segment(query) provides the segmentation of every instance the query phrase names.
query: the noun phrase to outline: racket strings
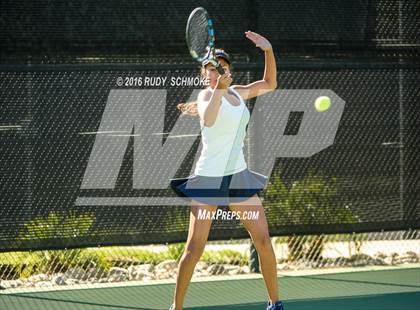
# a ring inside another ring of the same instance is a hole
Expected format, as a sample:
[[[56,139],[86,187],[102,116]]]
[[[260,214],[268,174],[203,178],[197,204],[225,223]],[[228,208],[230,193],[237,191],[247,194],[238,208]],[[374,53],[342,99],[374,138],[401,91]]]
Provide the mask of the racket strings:
[[[211,42],[210,31],[208,21],[205,15],[199,12],[193,16],[190,21],[188,29],[188,34],[190,49],[191,52],[195,53],[195,58],[205,58],[208,54],[210,49],[209,42]]]

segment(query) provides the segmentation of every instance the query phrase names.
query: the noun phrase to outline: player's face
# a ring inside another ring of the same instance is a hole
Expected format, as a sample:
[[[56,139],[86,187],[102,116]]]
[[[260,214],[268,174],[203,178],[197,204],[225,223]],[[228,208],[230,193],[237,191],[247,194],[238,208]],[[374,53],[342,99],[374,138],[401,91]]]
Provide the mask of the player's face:
[[[216,86],[217,80],[219,74],[214,66],[210,63],[205,66],[204,71],[204,77],[209,79],[209,86],[213,88]],[[230,74],[230,66],[228,62],[222,58],[218,58],[219,61],[223,68],[225,72],[226,73]]]

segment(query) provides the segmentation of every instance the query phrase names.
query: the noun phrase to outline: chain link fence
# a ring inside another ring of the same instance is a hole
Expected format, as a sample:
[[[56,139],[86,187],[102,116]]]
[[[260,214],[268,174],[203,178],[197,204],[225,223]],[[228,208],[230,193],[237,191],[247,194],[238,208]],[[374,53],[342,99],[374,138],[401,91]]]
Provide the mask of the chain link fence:
[[[102,247],[92,248],[0,253],[0,285],[2,289],[11,289],[67,287],[78,285],[87,286],[108,283],[149,283],[155,280],[172,280],[176,277],[177,263],[184,248],[184,243],[168,245],[158,245],[123,247]],[[397,231],[347,234],[289,236],[271,238],[277,259],[277,268],[280,275],[292,272],[314,270],[321,273],[331,270],[338,271],[348,267],[377,267],[388,268],[392,266],[411,266],[420,262],[420,239],[418,230]],[[201,260],[196,267],[194,278],[217,275],[235,276],[250,273],[249,262],[250,239],[240,239],[227,241],[209,241]]]

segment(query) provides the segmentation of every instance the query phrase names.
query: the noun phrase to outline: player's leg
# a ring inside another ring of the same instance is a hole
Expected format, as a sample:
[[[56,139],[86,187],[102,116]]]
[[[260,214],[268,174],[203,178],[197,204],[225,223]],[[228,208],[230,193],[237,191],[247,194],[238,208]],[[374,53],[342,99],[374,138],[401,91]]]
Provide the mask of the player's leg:
[[[277,270],[275,254],[272,245],[269,234],[267,221],[261,201],[256,194],[244,202],[232,203],[229,206],[230,210],[237,212],[241,212],[241,221],[249,233],[258,253],[262,272],[267,289],[270,301],[274,304],[278,299]],[[247,219],[243,217],[245,211],[249,214],[249,212],[258,212],[258,219]]]
[[[184,252],[179,262],[176,283],[174,298],[173,302],[176,310],[182,309],[182,307],[187,289],[192,277],[195,267],[203,252],[207,241],[212,221],[211,219],[199,219],[199,214],[203,214],[203,212],[214,212],[217,210],[217,206],[202,204],[193,200],[191,206],[189,229],[188,236]]]

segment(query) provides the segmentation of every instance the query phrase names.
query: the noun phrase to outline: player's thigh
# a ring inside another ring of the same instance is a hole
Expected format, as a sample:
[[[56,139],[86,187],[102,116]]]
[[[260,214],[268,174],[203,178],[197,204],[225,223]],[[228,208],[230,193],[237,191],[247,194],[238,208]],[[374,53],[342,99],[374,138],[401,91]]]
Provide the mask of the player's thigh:
[[[266,217],[262,203],[259,197],[256,194],[247,200],[243,202],[229,204],[230,210],[237,212],[241,215],[240,218],[241,221],[250,234],[254,242],[262,241],[269,236],[268,226]]]
[[[208,237],[212,222],[211,218],[211,214],[217,210],[217,206],[204,204],[194,200],[192,200],[191,205],[189,228],[187,243],[196,242],[201,243],[206,242]]]

